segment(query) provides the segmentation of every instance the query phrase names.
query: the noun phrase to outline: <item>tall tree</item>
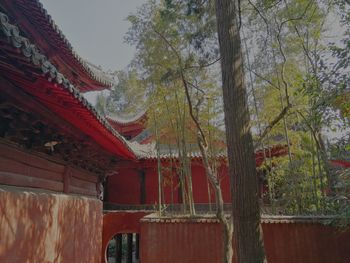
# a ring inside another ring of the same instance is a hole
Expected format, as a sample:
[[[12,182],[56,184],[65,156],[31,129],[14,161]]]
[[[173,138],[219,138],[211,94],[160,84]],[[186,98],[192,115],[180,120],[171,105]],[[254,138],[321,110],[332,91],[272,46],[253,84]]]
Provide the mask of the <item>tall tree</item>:
[[[211,108],[210,104],[218,90],[215,73],[207,68],[219,60],[215,51],[215,44],[213,49],[209,49],[205,43],[211,45],[211,40],[216,40],[216,35],[210,34],[205,37],[202,31],[206,22],[207,13],[200,16],[195,2],[190,7],[183,1],[161,1],[158,6],[152,1],[138,12],[138,16],[130,16],[129,20],[133,23],[128,35],[128,41],[137,45],[137,60],[140,70],[153,86],[153,93],[166,88],[165,96],[161,96],[162,100],[169,101],[173,95],[176,100],[184,95],[185,101],[183,105],[187,110],[179,110],[187,115],[190,121],[186,125],[191,129],[195,136],[199,150],[201,154],[207,178],[214,190],[217,207],[217,217],[223,225],[223,233],[224,241],[222,262],[228,263],[232,261],[232,223],[226,216],[224,210],[224,203],[220,183],[220,178],[215,168],[215,156],[211,152],[210,138],[213,134],[205,128],[214,122],[204,115]],[[176,127],[177,116],[172,126]],[[188,191],[193,183],[189,183]],[[187,156],[182,153],[182,157]],[[163,116],[169,117],[169,114]]]
[[[322,0],[317,1],[301,0],[286,0],[274,2],[265,2],[249,0],[247,4],[251,7],[253,13],[249,16],[248,23],[243,23],[245,32],[250,32],[257,41],[253,41],[248,44],[252,63],[247,67],[253,77],[257,104],[259,108],[259,124],[264,130],[258,141],[264,144],[279,143],[284,142],[288,147],[288,156],[280,157],[278,161],[278,167],[267,164],[269,172],[267,176],[270,186],[278,186],[274,194],[270,195],[270,202],[274,203],[278,197],[279,213],[282,208],[284,213],[300,214],[319,211],[320,205],[324,200],[326,187],[331,190],[334,181],[329,171],[327,154],[322,131],[334,121],[334,117],[327,90],[323,85],[319,67],[322,57],[330,57],[325,54],[324,38],[327,26],[326,22],[331,9],[331,4]]]
[[[253,142],[250,127],[250,118],[247,100],[247,95],[244,78],[243,62],[240,33],[239,1],[225,0],[216,0],[216,12],[218,33],[221,58],[222,82],[225,119],[229,169],[232,196],[233,212],[232,210],[234,234],[235,254],[237,262],[254,263],[266,261],[264,251],[262,233],[260,223],[260,213],[258,199],[258,182],[255,168],[255,164]]]

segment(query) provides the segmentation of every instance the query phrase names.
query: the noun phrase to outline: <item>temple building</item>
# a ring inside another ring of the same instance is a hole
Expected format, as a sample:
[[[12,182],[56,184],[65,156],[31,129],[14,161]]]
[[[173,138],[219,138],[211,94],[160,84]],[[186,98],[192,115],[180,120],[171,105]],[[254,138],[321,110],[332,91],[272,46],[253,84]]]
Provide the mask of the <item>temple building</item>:
[[[84,92],[108,89],[115,84],[113,77],[79,56],[38,0],[1,0],[0,6],[0,262],[11,263],[23,262],[106,263],[111,254],[116,262],[139,262],[139,251],[143,263],[155,263],[149,253],[156,237],[148,227],[140,236],[143,220],[156,211],[160,196],[165,209],[171,209],[176,212],[183,208],[184,199],[182,195],[178,169],[179,155],[175,152],[171,154],[156,151],[152,134],[146,129],[147,113],[141,112],[134,116],[101,116],[97,111],[83,96]],[[211,212],[215,204],[214,192],[206,178],[201,156],[198,152],[188,152],[192,179],[194,203],[199,212]],[[217,161],[225,205],[229,210],[231,199],[226,154],[218,154]],[[279,145],[255,152],[257,168],[267,157],[286,155],[286,146]],[[196,224],[211,223],[205,231],[198,230],[199,234],[207,233],[220,234],[217,221],[192,221]],[[186,262],[208,262],[207,254],[196,253],[195,257],[199,260]],[[217,243],[214,257],[220,257],[220,242]],[[275,257],[273,245],[268,246],[270,258]],[[206,242],[216,242],[213,236],[201,238]],[[265,183],[262,177],[260,193],[265,191]],[[170,240],[178,234],[173,232],[172,236],[162,235]],[[159,182],[159,164],[162,168],[162,176]],[[346,243],[335,243],[341,250]],[[175,249],[161,252],[172,253],[176,253]],[[282,262],[276,253],[277,260],[270,262]],[[345,254],[342,249],[337,255]],[[339,241],[350,239],[346,236]],[[126,252],[121,252],[124,245]],[[198,246],[198,251],[204,250]]]
[[[113,172],[116,163],[121,160],[134,160],[136,156],[125,140],[83,97],[82,92],[105,89],[113,85],[113,78],[95,68],[75,53],[70,44],[43,7],[39,1],[17,0],[9,0],[0,2],[0,153],[0,262],[100,262],[103,211],[101,198],[105,176]]]

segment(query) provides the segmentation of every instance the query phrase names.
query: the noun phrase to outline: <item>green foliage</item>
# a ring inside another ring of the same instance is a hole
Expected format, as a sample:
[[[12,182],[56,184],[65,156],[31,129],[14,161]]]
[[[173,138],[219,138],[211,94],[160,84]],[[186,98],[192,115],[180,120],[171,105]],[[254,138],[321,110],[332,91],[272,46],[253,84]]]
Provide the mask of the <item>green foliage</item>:
[[[217,56],[217,46],[212,43],[216,40],[215,29],[215,18],[212,13],[208,13],[209,8],[205,5],[198,7],[194,1],[162,1],[159,5],[153,1],[149,1],[134,15],[127,17],[132,25],[126,37],[127,42],[136,46],[137,52],[134,62],[139,74],[143,76],[143,80],[150,88],[147,100],[148,112],[156,117],[159,130],[168,137],[160,137],[161,143],[166,143],[164,139],[170,141],[174,144],[178,141],[184,140],[189,144],[196,144],[196,130],[190,117],[184,90],[184,77],[189,88],[195,113],[199,120],[201,125],[208,128],[205,132],[214,134],[215,127],[222,110],[218,110],[221,94],[218,86],[216,71],[202,66],[208,63]],[[149,128],[154,127],[153,118],[149,118]],[[209,45],[214,49],[208,49]]]
[[[267,179],[270,190],[268,197],[276,212],[291,214],[301,214],[326,213],[328,193],[333,191],[336,176],[330,171],[327,150],[322,133],[324,128],[334,129],[335,124],[346,128],[347,123],[342,121],[336,110],[341,109],[344,117],[347,112],[348,101],[339,89],[344,83],[344,79],[335,74],[330,78],[322,59],[330,51],[323,45],[327,24],[327,16],[333,8],[329,3],[320,1],[292,0],[291,1],[249,2],[247,10],[251,10],[247,21],[244,25],[244,31],[248,32],[247,49],[254,47],[259,51],[247,54],[253,62],[246,67],[252,70],[254,78],[250,79],[251,85],[255,91],[254,103],[257,110],[252,107],[254,115],[255,125],[259,127],[256,137],[258,139],[263,129],[273,122],[273,127],[262,141],[263,145],[269,145],[277,143],[283,143],[288,145],[290,155],[266,161],[265,168],[268,172]],[[274,124],[276,118],[289,103],[291,106],[285,115]],[[343,49],[337,48],[338,59],[346,56]],[[250,42],[250,38],[259,40],[257,44]],[[347,65],[343,61],[342,66]]]
[[[327,212],[331,214],[337,215],[338,216],[331,220],[330,221],[331,224],[341,228],[347,228],[350,224],[350,195],[349,191],[350,187],[350,169],[345,170],[337,171],[338,182],[336,186],[336,192],[334,195],[327,198],[326,201]]]
[[[105,103],[105,111],[110,114],[117,113],[136,113],[142,110],[144,106],[144,100],[147,89],[145,84],[142,79],[140,79],[135,69],[131,69],[131,70],[127,72],[123,71],[116,72],[116,76],[118,80],[117,84],[111,90],[110,94]]]
[[[106,96],[103,96],[105,95],[101,93],[97,95],[97,98],[95,106],[96,110],[103,116],[105,116],[107,114],[106,110],[106,106],[107,100]]]
[[[191,170],[191,164],[188,153],[199,151],[198,144],[198,125],[208,139],[209,147],[213,155],[218,151],[217,142],[222,141],[223,133],[218,124],[222,120],[221,95],[218,83],[217,70],[207,65],[218,59],[215,29],[215,16],[213,16],[213,10],[209,8],[210,4],[204,3],[200,6],[194,1],[177,1],[166,0],[161,2],[149,1],[139,9],[137,13],[128,17],[131,26],[125,39],[130,44],[135,45],[137,51],[132,65],[148,91],[146,100],[148,120],[147,128],[155,133],[157,152],[177,153],[179,161],[175,168],[176,172],[179,176],[183,199],[189,206],[192,215],[191,204],[193,204]],[[163,167],[157,167],[165,184],[166,178]]]
[[[312,139],[305,133],[300,133],[293,137],[296,137],[293,142],[297,143],[295,139],[301,139],[297,146],[298,147],[292,146],[293,158],[291,161],[285,157],[278,157],[273,160],[274,165],[270,172],[270,182],[274,187],[274,198],[278,201],[276,205],[283,214],[313,214],[322,212],[320,208],[322,203],[324,187],[322,186],[324,174],[322,167],[318,166],[316,155],[317,150],[316,149]]]

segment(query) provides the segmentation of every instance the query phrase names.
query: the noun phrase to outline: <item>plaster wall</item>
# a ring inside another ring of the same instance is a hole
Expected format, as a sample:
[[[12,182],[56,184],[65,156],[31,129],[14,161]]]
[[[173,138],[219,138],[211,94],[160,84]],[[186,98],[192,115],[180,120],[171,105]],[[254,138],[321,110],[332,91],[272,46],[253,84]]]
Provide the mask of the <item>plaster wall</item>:
[[[142,263],[218,263],[222,262],[223,249],[222,230],[220,223],[205,219],[198,220],[194,219],[171,219],[167,220],[151,219],[145,218],[141,220],[140,245],[140,259]],[[301,222],[303,223],[290,222],[281,220],[280,222],[262,222],[262,226],[264,237],[264,242],[267,259],[269,263],[349,263],[350,239],[350,229],[341,231],[333,227],[314,222]]]
[[[0,186],[0,262],[13,263],[50,263],[54,262],[69,263],[99,263],[101,258],[102,232],[102,202],[93,198],[45,192],[38,190],[4,186]]]
[[[144,190],[145,192],[145,204],[154,205],[158,203],[158,181],[157,162],[150,162],[144,167],[138,168],[135,163],[135,167],[129,166],[125,168],[118,168],[118,174],[109,178],[108,177],[107,190],[108,193],[106,201],[111,203],[129,205],[136,205],[141,204],[141,182],[140,171],[143,170],[145,174]],[[213,188],[209,185],[203,165],[197,161],[192,161],[192,177],[193,193],[195,203],[215,203],[215,197]],[[163,190],[164,198],[163,202],[167,204],[175,203],[176,204],[181,203],[181,197],[179,179],[174,169],[171,181],[170,170],[170,164],[167,162],[162,163],[164,185]],[[220,178],[223,197],[225,203],[231,202],[230,187],[230,182],[226,165],[222,163],[218,169],[218,174]],[[210,199],[209,197],[208,186],[210,189]]]
[[[118,170],[118,174],[112,176],[108,178],[107,189],[107,200],[112,203],[132,205],[140,204],[141,197],[140,188],[140,177],[139,173],[137,169],[127,168],[121,168]]]

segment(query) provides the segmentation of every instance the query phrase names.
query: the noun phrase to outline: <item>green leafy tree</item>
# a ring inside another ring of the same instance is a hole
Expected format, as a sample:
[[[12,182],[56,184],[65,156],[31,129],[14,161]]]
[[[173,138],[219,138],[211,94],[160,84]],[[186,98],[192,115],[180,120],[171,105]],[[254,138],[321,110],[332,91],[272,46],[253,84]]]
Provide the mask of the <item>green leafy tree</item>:
[[[218,98],[220,94],[217,84],[216,70],[210,70],[209,66],[215,64],[218,60],[216,52],[207,47],[216,39],[212,33],[200,41],[196,40],[202,35],[201,30],[206,31],[202,27],[207,24],[207,14],[199,15],[198,10],[184,1],[161,1],[159,5],[151,0],[148,4],[144,5],[136,15],[128,17],[132,26],[127,37],[128,42],[136,45],[137,51],[135,62],[138,66],[139,73],[146,79],[152,88],[150,94],[150,104],[164,101],[165,107],[155,106],[157,113],[154,118],[159,128],[158,116],[171,114],[171,101],[175,101],[175,116],[169,125],[175,133],[180,158],[186,171],[190,164],[187,156],[188,150],[187,145],[192,139],[197,143],[197,148],[201,153],[202,158],[207,177],[213,188],[216,199],[217,215],[224,227],[225,255],[222,259],[229,263],[232,258],[232,247],[231,242],[232,230],[231,223],[225,216],[223,206],[223,199],[220,184],[220,179],[215,169],[215,155],[211,152],[210,141],[213,136],[213,128],[218,118],[213,120],[208,112],[212,112],[213,99],[220,102]],[[184,179],[186,185],[189,205],[191,214],[194,214],[192,189],[191,174],[187,172]]]
[[[275,143],[285,143],[288,148],[288,156],[278,158],[278,167],[271,167],[273,160],[266,163],[268,173],[267,178],[271,190],[270,197],[272,204],[277,196],[283,203],[284,213],[306,213],[319,211],[326,192],[334,187],[335,181],[329,168],[329,164],[323,131],[324,127],[330,127],[336,115],[332,101],[334,97],[325,85],[321,57],[329,52],[326,46],[322,45],[326,28],[327,17],[332,7],[329,3],[320,1],[300,1],[285,1],[265,3],[250,1],[246,5],[251,7],[250,19],[244,29],[251,36],[260,40],[256,46],[257,52],[249,54],[251,63],[247,67],[250,72],[250,81],[252,86],[255,106],[253,110],[258,129],[257,140],[258,145],[269,145]],[[309,192],[305,195],[297,195],[301,190]]]

